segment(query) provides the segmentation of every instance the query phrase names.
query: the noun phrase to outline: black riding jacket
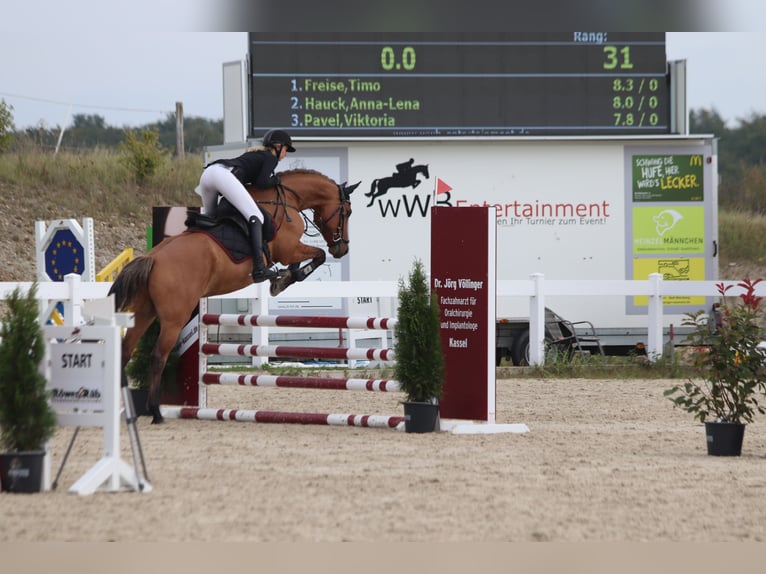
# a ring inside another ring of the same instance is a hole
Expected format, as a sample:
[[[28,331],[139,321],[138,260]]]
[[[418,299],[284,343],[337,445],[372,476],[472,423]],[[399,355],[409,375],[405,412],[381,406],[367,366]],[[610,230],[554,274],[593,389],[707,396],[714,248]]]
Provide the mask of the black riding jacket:
[[[244,185],[252,184],[259,188],[263,189],[276,186],[280,181],[273,173],[278,163],[278,158],[267,150],[258,150],[245,153],[235,158],[227,159],[221,159],[213,162],[208,165],[217,164],[221,164],[233,168],[232,172],[239,180]]]

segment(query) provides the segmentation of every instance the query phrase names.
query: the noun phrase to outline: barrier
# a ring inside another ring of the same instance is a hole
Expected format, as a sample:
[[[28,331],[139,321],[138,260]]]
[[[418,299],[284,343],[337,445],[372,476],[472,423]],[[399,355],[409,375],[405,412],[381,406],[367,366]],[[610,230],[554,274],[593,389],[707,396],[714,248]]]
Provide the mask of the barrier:
[[[209,326],[238,326],[283,327],[379,330],[393,330],[397,320],[390,318],[300,316],[284,316],[241,314],[212,314],[206,312],[207,300],[200,301],[199,326],[198,393],[197,406],[162,406],[163,417],[203,420],[329,425],[383,428],[397,428],[405,419],[401,416],[280,412],[275,411],[207,408],[207,385],[232,385],[260,387],[326,390],[347,390],[385,392],[400,392],[399,382],[392,380],[261,375],[241,373],[207,373],[207,356],[215,355],[250,357],[254,356],[275,357],[394,361],[395,355],[392,349],[337,348],[294,346],[253,345],[207,342]]]
[[[202,373],[201,383],[208,384],[253,386],[336,390],[357,390],[387,392],[400,391],[399,381],[391,380],[367,379],[341,379],[314,377],[281,376],[269,375],[254,375],[230,373],[208,373]]]
[[[288,346],[260,345],[250,345],[226,343],[221,344],[205,343],[201,347],[201,353],[208,355],[277,357],[344,360],[365,360],[393,361],[395,357],[394,351],[390,349],[331,348],[323,347]]]
[[[529,301],[530,335],[530,354],[534,364],[544,365],[544,353],[545,307],[550,296],[582,297],[617,296],[643,296],[648,298],[648,312],[644,323],[650,335],[647,346],[647,354],[651,360],[661,359],[663,355],[662,331],[668,310],[663,308],[663,297],[674,296],[684,296],[719,297],[718,286],[719,282],[730,289],[729,295],[736,296],[743,292],[736,280],[714,281],[680,281],[664,280],[661,274],[650,274],[648,280],[560,279],[545,279],[544,274],[534,274],[527,279],[497,280],[497,294],[498,298],[523,297]],[[317,281],[296,284],[291,287],[290,297],[349,297],[363,296],[396,298],[397,283],[393,281]],[[63,282],[40,282],[38,295],[43,306],[51,300],[64,302],[66,307],[81,299],[104,298],[112,284],[105,282],[78,282],[76,297],[72,295],[70,287]],[[235,292],[216,297],[227,299],[268,297],[268,284],[255,284]],[[18,282],[0,282],[0,299],[5,299],[16,286],[28,290],[32,281]],[[766,297],[766,281],[756,287],[756,295]],[[52,309],[48,308],[42,320],[47,320]]]
[[[95,277],[96,281],[103,282],[101,281],[113,282],[117,276],[128,263],[134,259],[134,251],[132,247],[126,248],[108,264],[97,273]]]
[[[278,316],[243,314],[238,315],[212,314],[203,314],[202,322],[207,325],[235,326],[298,327],[346,329],[374,329],[393,330],[396,326],[397,321],[393,318],[339,317],[303,316]]]
[[[172,418],[204,420],[292,424],[303,424],[381,428],[397,428],[399,424],[404,422],[404,416],[339,414],[303,413],[251,410],[203,408],[197,407],[176,407],[162,406],[163,415]]]

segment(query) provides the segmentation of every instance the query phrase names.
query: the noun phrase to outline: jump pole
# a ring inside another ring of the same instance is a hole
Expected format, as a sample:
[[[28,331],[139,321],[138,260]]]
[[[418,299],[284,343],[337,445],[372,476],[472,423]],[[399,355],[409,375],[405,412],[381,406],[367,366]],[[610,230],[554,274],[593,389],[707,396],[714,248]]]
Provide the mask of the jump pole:
[[[227,421],[315,425],[346,426],[396,429],[404,420],[403,416],[366,415],[348,414],[299,413],[257,410],[227,409],[163,406],[163,415],[173,418],[219,421]]]
[[[343,413],[304,413],[257,410],[207,408],[207,385],[212,384],[328,390],[358,390],[382,392],[395,392],[400,390],[398,382],[393,380],[363,379],[346,379],[260,375],[237,373],[207,373],[207,357],[211,355],[240,356],[283,356],[307,358],[358,359],[393,361],[395,357],[392,349],[368,349],[225,344],[208,343],[208,326],[215,325],[306,327],[336,329],[370,329],[389,330],[395,328],[396,320],[388,318],[300,316],[288,316],[211,314],[207,312],[207,302],[204,298],[200,303],[198,337],[199,358],[198,365],[198,396],[196,406],[162,405],[162,414],[167,417],[199,420],[326,425],[398,429],[403,426],[404,416],[366,415]]]

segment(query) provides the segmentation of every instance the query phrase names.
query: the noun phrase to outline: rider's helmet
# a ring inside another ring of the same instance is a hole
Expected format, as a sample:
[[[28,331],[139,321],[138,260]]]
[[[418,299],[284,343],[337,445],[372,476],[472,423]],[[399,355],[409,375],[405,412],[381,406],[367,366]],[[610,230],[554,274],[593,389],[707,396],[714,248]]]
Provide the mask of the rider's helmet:
[[[292,144],[291,136],[284,130],[275,129],[267,132],[263,137],[262,144],[266,147],[272,147],[277,144],[285,145],[290,153],[296,151]]]

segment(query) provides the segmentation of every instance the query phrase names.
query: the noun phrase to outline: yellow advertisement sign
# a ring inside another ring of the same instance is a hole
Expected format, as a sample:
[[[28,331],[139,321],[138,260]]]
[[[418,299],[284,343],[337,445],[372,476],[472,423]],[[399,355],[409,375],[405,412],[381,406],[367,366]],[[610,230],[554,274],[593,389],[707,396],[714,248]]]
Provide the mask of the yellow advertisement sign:
[[[672,206],[633,207],[632,213],[633,247],[633,255],[686,253],[695,254],[703,254],[705,250],[705,208],[701,206],[691,206],[676,205]]]
[[[662,258],[642,258],[633,260],[633,277],[637,280],[645,280],[653,273],[661,273],[664,281],[705,281],[705,259],[694,257],[671,257]],[[663,306],[700,305],[705,306],[705,296],[665,296],[663,300]],[[648,303],[648,296],[635,296],[633,305],[646,307]]]

